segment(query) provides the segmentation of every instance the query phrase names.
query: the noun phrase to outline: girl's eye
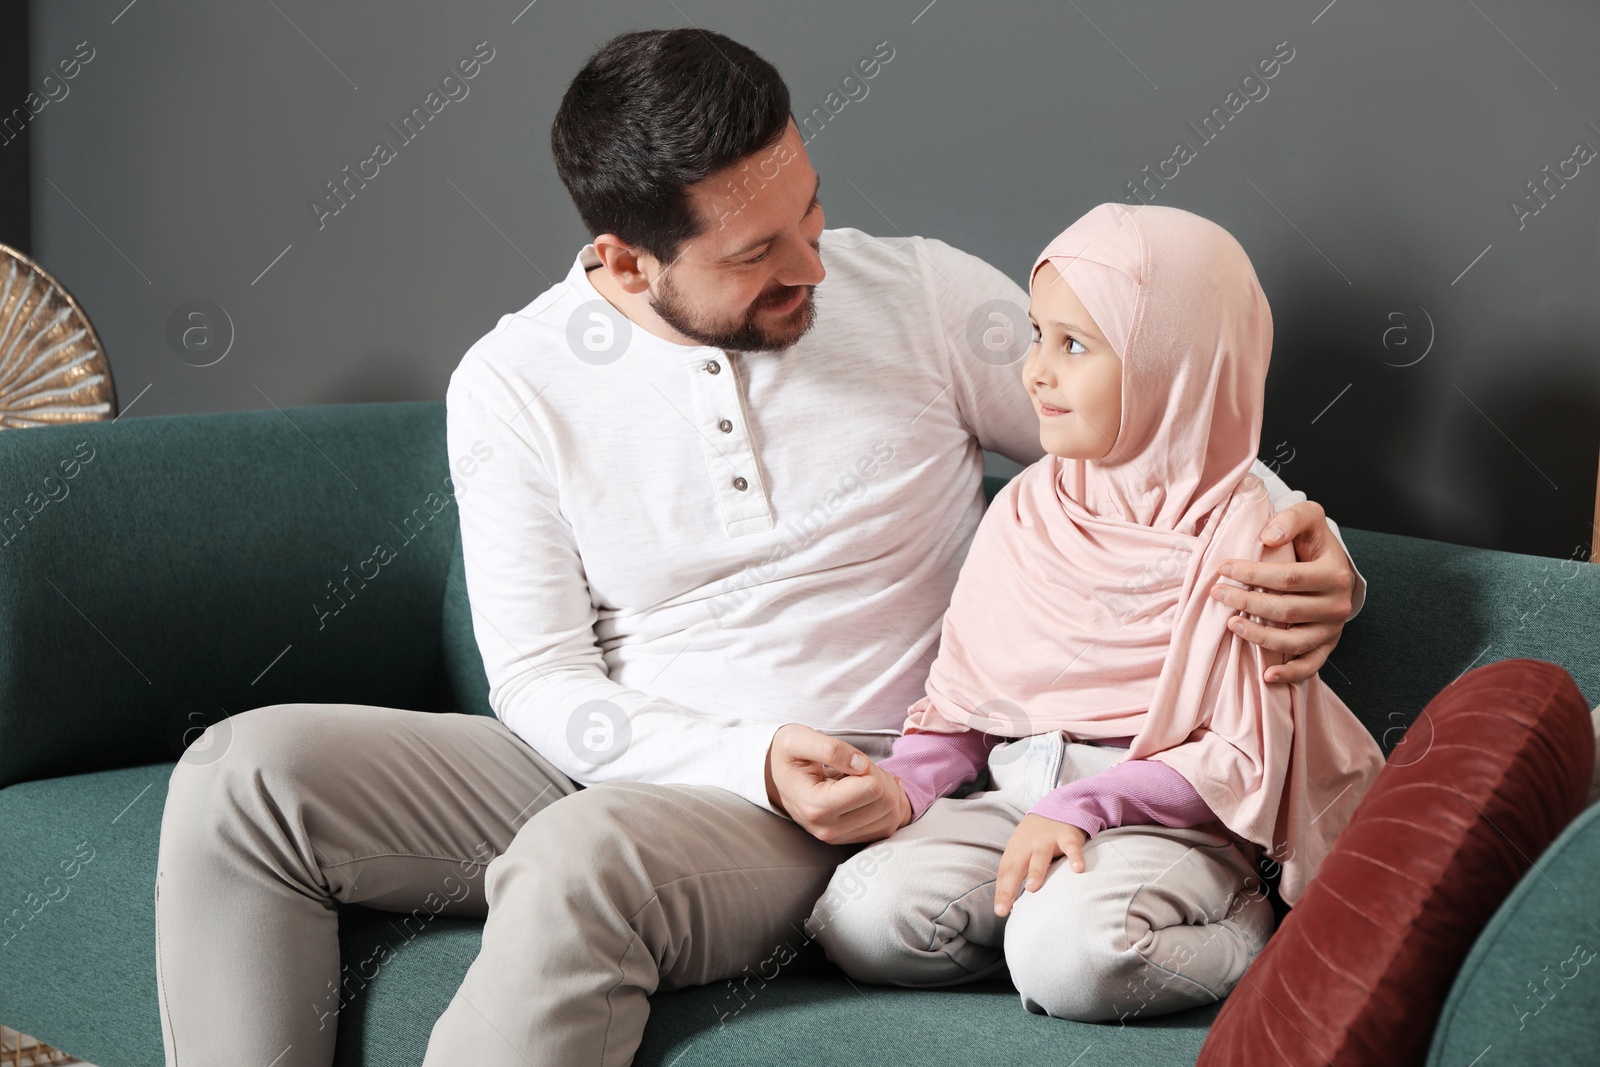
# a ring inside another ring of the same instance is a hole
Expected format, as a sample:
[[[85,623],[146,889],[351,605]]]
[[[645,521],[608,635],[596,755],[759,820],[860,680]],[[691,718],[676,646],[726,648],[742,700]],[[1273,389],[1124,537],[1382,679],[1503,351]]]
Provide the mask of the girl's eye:
[[[1078,340],[1068,335],[1068,354],[1086,354],[1087,350]],[[1034,343],[1039,343],[1042,339],[1042,335],[1039,327],[1030,320],[1031,338]],[[1077,351],[1073,350],[1072,346],[1077,346]]]

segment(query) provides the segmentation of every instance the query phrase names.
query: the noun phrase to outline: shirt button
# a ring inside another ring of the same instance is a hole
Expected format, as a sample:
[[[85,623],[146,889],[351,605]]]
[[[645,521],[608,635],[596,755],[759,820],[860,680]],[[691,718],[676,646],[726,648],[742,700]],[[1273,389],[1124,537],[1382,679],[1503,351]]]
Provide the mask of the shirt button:
[[[747,489],[748,483],[742,476],[736,476],[733,480],[732,485],[738,490],[742,491]]]
[[[723,419],[719,421],[718,426],[721,431],[728,434],[733,429],[731,420]]]
[[[720,365],[717,361],[713,360],[706,363],[704,369],[709,373],[714,375],[720,373]]]

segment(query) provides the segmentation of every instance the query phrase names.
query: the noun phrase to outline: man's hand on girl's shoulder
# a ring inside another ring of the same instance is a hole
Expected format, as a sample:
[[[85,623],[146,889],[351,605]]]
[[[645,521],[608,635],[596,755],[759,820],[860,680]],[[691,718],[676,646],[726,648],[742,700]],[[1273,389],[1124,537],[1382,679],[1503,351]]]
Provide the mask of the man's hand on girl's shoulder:
[[[1313,501],[1302,501],[1275,514],[1261,533],[1262,543],[1272,548],[1292,542],[1296,561],[1290,564],[1231,558],[1222,564],[1222,574],[1251,588],[1241,588],[1221,581],[1213,588],[1211,596],[1243,613],[1229,620],[1229,629],[1244,639],[1288,657],[1285,662],[1269,666],[1263,674],[1266,682],[1294,682],[1308,678],[1319,670],[1337,644],[1354,605],[1356,573],[1350,559],[1329,526],[1322,506]],[[1261,623],[1244,616],[1256,616]]]

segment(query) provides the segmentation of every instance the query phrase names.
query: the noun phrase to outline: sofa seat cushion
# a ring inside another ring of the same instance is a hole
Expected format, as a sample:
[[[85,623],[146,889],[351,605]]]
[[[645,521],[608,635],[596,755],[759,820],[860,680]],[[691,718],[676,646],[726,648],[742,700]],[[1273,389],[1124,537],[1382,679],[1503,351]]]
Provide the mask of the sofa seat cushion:
[[[159,825],[172,762],[18,783],[0,791],[0,910],[11,922],[0,919],[0,1021],[101,1067],[161,1067],[163,1061],[154,964],[154,883]]]
[[[1001,981],[933,990],[913,990],[853,983],[825,961],[812,974],[781,975],[762,990],[755,981],[735,994],[726,983],[658,995],[637,1063],[642,1067],[744,1067],[754,1064],[914,1064],[918,1067],[978,1067],[996,1064],[1078,1064],[1082,1067],[1177,1067],[1194,1063],[1219,1005],[1128,1023],[1080,1023],[1029,1013],[1008,981]]]
[[[0,790],[0,904],[12,913],[12,927],[1,931],[0,1020],[102,1067],[162,1067],[163,1053],[155,978],[154,884],[161,817],[172,762],[25,782]],[[816,953],[807,953],[766,982],[757,973],[734,989],[727,983],[656,995],[638,1067],[705,1067],[759,1063],[914,1063],[928,1067],[964,1067],[1000,1057],[1038,1063],[1068,1062],[1092,1047],[1092,1062],[1103,1067],[1193,1064],[1218,1005],[1125,1026],[1081,1024],[1030,1014],[1006,981],[930,992],[854,985]],[[437,916],[407,923],[406,915],[341,905],[341,958],[348,966],[335,1065],[420,1063],[434,1022],[446,1007],[481,946],[482,922]]]

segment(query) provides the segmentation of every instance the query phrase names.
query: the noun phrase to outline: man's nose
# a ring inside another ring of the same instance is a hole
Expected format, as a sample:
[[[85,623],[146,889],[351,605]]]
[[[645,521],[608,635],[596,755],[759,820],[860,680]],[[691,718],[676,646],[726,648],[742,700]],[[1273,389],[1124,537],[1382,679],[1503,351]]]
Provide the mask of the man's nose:
[[[790,287],[819,284],[824,278],[826,273],[818,250],[808,242],[802,241],[786,259],[776,278],[782,285]]]

